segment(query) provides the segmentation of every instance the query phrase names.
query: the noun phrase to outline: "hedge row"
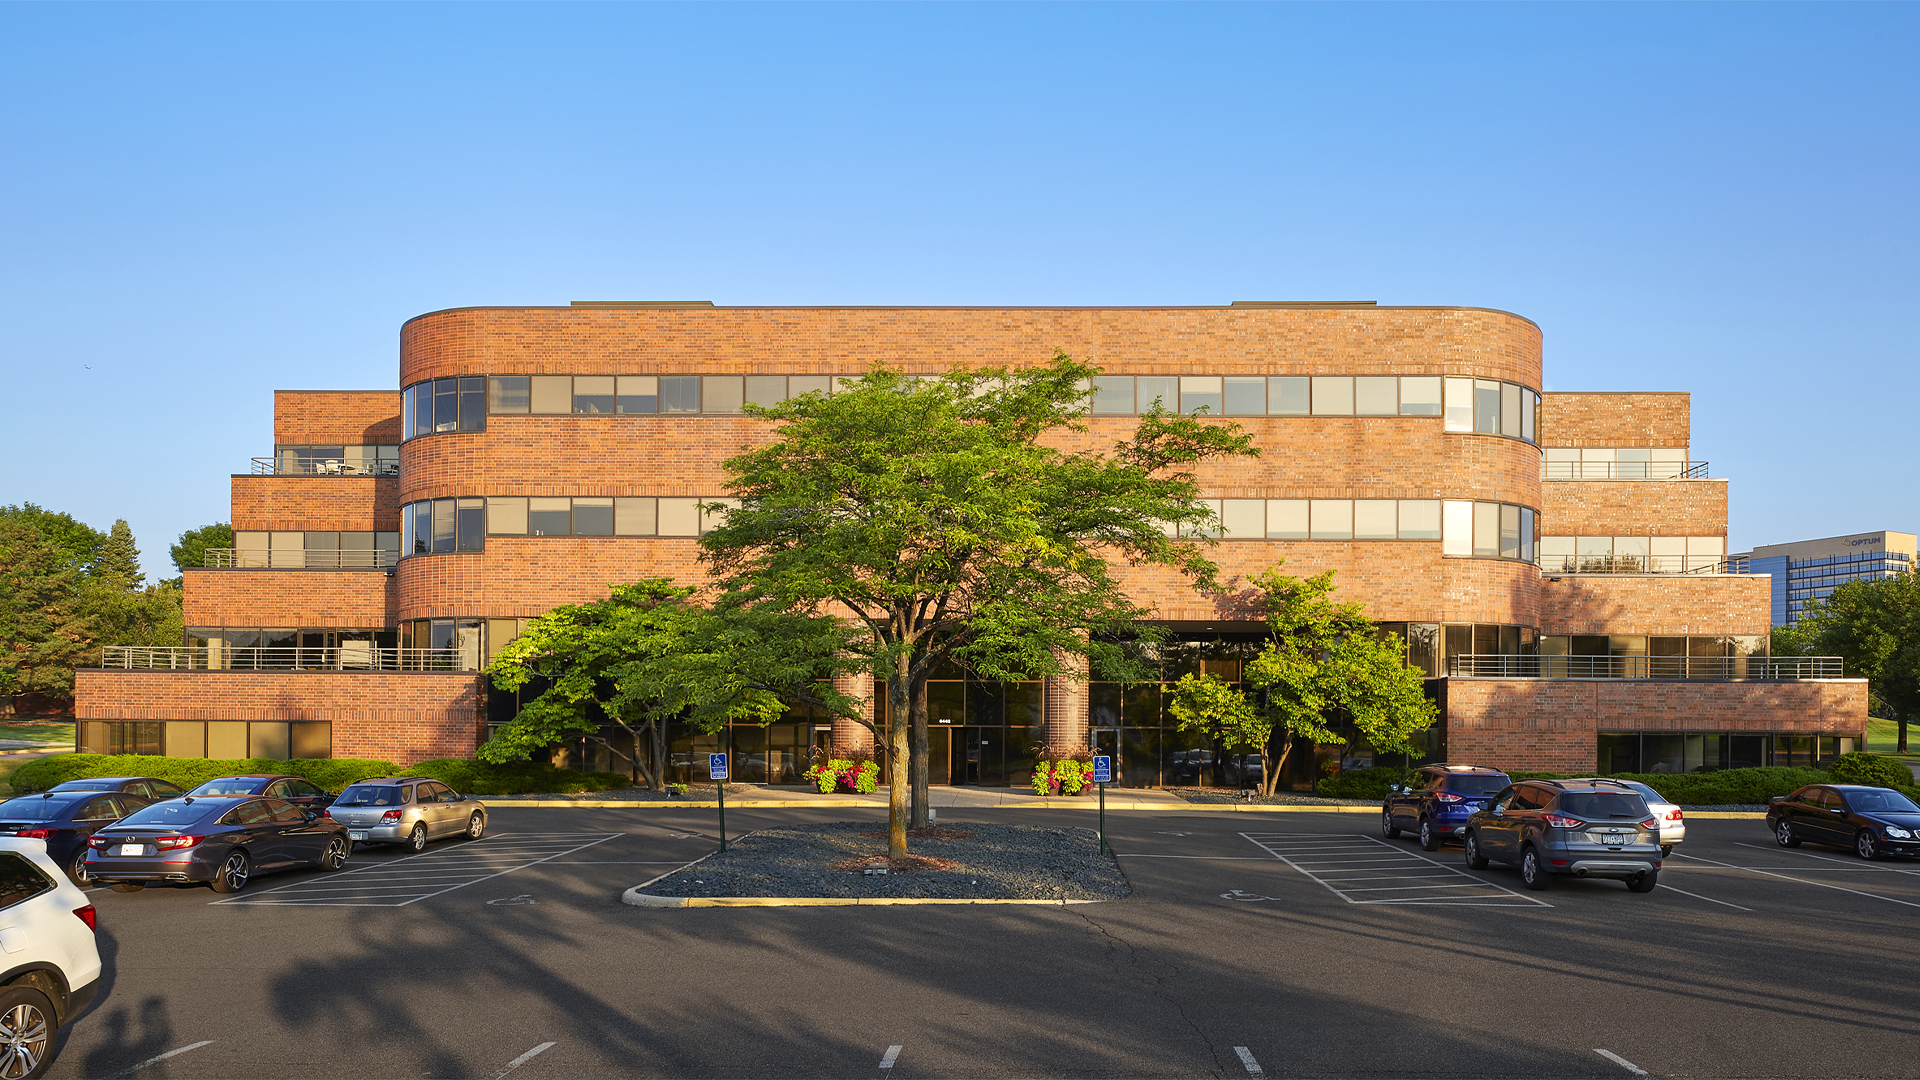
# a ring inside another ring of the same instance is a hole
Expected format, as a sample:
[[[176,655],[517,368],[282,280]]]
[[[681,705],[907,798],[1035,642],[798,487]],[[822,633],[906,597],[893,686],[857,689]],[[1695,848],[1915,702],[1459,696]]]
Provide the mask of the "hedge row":
[[[419,763],[405,772],[392,762],[367,759],[196,759],[141,755],[64,754],[25,762],[10,777],[15,794],[43,791],[66,780],[105,776],[143,776],[159,778],[189,789],[211,779],[227,775],[276,773],[301,776],[334,793],[359,779],[403,774],[432,777],[465,794],[486,795],[610,790],[630,786],[629,778],[619,773],[581,773],[531,761],[497,765],[459,759],[437,759]]]
[[[1920,803],[1920,790],[1905,763],[1878,755],[1852,752],[1835,759],[1825,768],[1755,767],[1682,774],[1617,773],[1614,778],[1644,783],[1673,803],[1687,805],[1761,804],[1810,784],[1864,784],[1895,788]],[[1346,771],[1318,782],[1315,793],[1325,797],[1363,799],[1385,798],[1389,785],[1403,781],[1410,771],[1393,766]],[[1562,779],[1574,774],[1510,771],[1511,779]]]

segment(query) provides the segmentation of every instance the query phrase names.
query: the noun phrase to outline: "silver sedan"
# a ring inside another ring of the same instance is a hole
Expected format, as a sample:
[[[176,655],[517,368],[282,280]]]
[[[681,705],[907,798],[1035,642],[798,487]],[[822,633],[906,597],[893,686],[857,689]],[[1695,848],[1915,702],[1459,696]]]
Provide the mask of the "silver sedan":
[[[423,777],[388,777],[365,779],[348,786],[325,813],[348,829],[350,838],[357,843],[401,843],[413,851],[422,851],[430,840],[448,836],[462,836],[477,840],[485,834],[487,808],[477,799],[464,796],[436,780]]]

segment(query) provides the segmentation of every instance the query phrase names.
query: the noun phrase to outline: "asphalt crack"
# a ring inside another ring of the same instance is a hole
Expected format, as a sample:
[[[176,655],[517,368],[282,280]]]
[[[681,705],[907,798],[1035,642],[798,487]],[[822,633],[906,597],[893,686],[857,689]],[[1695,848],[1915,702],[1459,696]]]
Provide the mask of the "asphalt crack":
[[[1180,1000],[1173,996],[1169,983],[1173,976],[1156,973],[1143,962],[1135,946],[1086,912],[1075,911],[1076,915],[1105,939],[1107,960],[1116,970],[1149,986],[1153,994],[1172,1008],[1181,1020],[1207,1048],[1208,1055],[1214,1063],[1213,1077],[1222,1077],[1226,1075],[1218,1047],[1204,1029],[1193,1020]],[[1124,962],[1118,955],[1121,950],[1126,951]]]

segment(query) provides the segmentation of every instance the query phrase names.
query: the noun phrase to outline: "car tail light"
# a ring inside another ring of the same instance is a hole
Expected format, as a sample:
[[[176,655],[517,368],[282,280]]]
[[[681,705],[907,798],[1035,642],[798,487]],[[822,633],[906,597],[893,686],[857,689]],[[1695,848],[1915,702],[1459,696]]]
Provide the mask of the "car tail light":
[[[157,848],[161,850],[190,848],[201,842],[205,837],[197,835],[183,835],[179,836],[165,836],[156,838],[154,842]]]
[[[322,809],[319,814],[319,817],[327,819],[331,819],[330,809]]]
[[[76,909],[72,912],[92,930],[97,931],[97,913],[94,905],[90,904]]]
[[[98,849],[104,849],[110,842],[110,838],[105,836],[95,835],[88,838],[87,842],[90,847]]]
[[[1657,832],[1660,826],[1659,820],[1651,818],[1640,823],[1640,828],[1645,830]]]
[[[32,829],[22,829],[15,832],[15,837],[26,838],[46,839],[52,836],[54,830],[45,828],[34,828]]]
[[[383,812],[381,819],[383,822],[388,821],[400,821],[402,817],[402,812],[394,808]]]
[[[1579,819],[1552,813],[1545,815],[1544,819],[1549,826],[1564,829],[1575,829],[1584,827],[1585,823]]]
[[[1444,803],[1459,803],[1465,801],[1464,797],[1459,795],[1448,792],[1440,792],[1435,795],[1437,800]]]
[[[1675,807],[1665,815],[1665,820],[1670,821],[1679,821],[1683,820],[1683,815],[1682,811],[1679,807]]]

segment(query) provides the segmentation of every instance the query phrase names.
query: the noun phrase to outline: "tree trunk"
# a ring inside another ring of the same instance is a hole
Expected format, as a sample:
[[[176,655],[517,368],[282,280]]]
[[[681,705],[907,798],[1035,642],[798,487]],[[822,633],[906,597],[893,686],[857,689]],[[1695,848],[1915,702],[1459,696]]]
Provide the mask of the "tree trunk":
[[[888,677],[889,706],[887,730],[889,801],[889,856],[895,858],[905,857],[907,851],[907,834],[909,811],[909,752],[908,739],[910,704],[907,683],[897,668]]]
[[[1907,718],[1904,713],[1896,713],[1898,735],[1897,752],[1903,754],[1908,753],[1908,727]]]
[[[921,828],[929,826],[929,757],[927,687],[927,680],[923,677],[913,680],[911,699],[911,772],[912,798],[910,828]]]
[[[1269,742],[1269,751],[1263,764],[1262,796],[1271,797],[1276,789],[1278,780],[1284,769],[1291,752],[1293,739],[1290,734],[1283,734],[1280,739],[1280,752],[1276,755],[1271,752],[1272,741]]]
[[[650,778],[652,790],[659,792],[665,790],[665,773],[667,768],[666,745],[664,734],[664,723],[656,718],[650,723],[650,732],[652,736],[652,748]]]

